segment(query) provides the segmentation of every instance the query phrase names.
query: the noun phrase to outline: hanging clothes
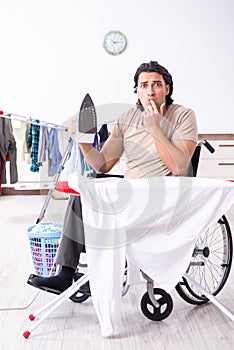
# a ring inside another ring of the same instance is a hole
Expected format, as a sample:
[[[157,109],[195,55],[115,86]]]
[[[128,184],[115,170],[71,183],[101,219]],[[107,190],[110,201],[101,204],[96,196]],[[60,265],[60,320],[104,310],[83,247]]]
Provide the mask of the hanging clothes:
[[[57,128],[51,128],[50,132],[49,133],[49,170],[48,175],[51,176],[55,175],[60,169],[59,170],[60,163],[62,159],[61,153],[60,153],[59,149],[58,136],[58,132]]]
[[[69,156],[67,159],[67,164],[65,165],[66,175],[67,179],[72,173],[76,172],[80,175],[89,174],[96,174],[95,170],[90,167],[85,160],[82,152],[80,148],[76,143],[77,142],[72,141],[70,145],[69,153],[68,151]],[[98,132],[94,136],[94,140],[92,146],[97,149],[100,150],[109,136],[107,126],[107,124],[103,124]]]
[[[48,126],[42,125],[40,128],[39,142],[38,151],[38,162],[42,163],[42,162],[46,161],[46,151],[50,150],[49,149],[49,135]]]
[[[71,146],[71,148],[69,156],[67,159],[67,164],[65,164],[65,169],[66,177],[68,178],[70,175],[71,174],[77,171],[79,175],[83,175],[84,173],[85,168],[84,157],[81,151],[79,146],[77,145],[75,141],[72,141]]]
[[[30,148],[28,148],[27,143],[29,133],[30,129],[30,124],[25,122],[20,122],[20,138],[22,142],[21,156],[21,160],[27,162],[27,164],[30,164],[31,162],[30,152]],[[29,120],[30,123],[33,120]]]
[[[2,159],[0,154],[0,197],[2,194],[2,185],[1,187],[2,183],[1,185],[2,171]]]
[[[100,151],[102,147],[107,139],[109,135],[108,136],[108,131],[107,124],[103,124],[98,132],[99,138],[99,143],[98,148]]]
[[[30,128],[27,141],[27,145],[28,149],[31,149],[30,156],[31,154],[31,164],[30,171],[35,172],[39,172],[39,168],[42,164],[38,162],[38,148],[39,142],[40,128],[40,124],[39,126],[40,121],[36,119],[37,120],[34,120],[30,127]]]
[[[2,184],[6,184],[6,162],[10,160],[10,183],[13,184],[17,182],[18,182],[17,159],[17,150],[15,138],[13,134],[13,130],[11,122],[11,120],[0,117],[0,145],[1,169],[0,173],[1,173],[0,183]]]

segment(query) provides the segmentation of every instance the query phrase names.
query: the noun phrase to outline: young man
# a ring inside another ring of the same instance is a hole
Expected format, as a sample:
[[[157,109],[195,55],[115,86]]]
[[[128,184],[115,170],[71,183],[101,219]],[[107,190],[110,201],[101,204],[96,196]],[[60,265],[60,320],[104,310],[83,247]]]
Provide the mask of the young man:
[[[138,99],[136,106],[119,117],[115,123],[110,136],[100,151],[93,148],[91,144],[81,143],[77,140],[85,158],[89,165],[99,173],[105,173],[111,170],[121,157],[124,151],[127,160],[126,165],[125,177],[133,178],[163,176],[185,176],[188,172],[190,161],[196,146],[197,136],[197,130],[195,114],[191,109],[173,103],[171,96],[173,91],[173,82],[169,71],[155,61],[139,65],[134,77],[135,89]],[[29,277],[28,283],[38,288],[52,292],[60,293],[69,287],[72,283],[75,271],[79,261],[80,254],[84,249],[84,236],[80,198],[76,196],[71,198],[64,221],[63,235],[56,259],[56,263],[62,266],[60,274],[50,277],[41,277],[33,275]],[[81,286],[81,291],[85,293],[85,287]]]

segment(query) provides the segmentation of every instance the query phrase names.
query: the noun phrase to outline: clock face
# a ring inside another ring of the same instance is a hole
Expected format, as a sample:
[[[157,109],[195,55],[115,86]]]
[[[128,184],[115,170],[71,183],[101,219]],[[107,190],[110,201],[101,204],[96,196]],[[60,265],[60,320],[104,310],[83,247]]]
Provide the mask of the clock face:
[[[123,53],[126,48],[127,44],[127,40],[125,35],[119,31],[111,30],[113,31],[108,32],[105,37],[104,40],[103,45],[105,49],[109,54],[113,55],[117,55]]]

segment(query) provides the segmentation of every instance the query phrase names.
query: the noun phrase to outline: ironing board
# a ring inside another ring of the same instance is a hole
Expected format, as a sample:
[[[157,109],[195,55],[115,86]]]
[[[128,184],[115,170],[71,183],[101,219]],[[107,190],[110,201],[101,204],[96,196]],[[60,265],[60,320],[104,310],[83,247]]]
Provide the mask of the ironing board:
[[[88,270],[93,303],[100,323],[102,336],[110,336],[121,332],[121,310],[122,286],[126,255],[128,259],[130,285],[139,282],[140,270],[144,271],[158,286],[170,292],[185,273],[191,258],[195,241],[204,230],[221,217],[231,206],[234,202],[234,184],[227,181],[197,178],[179,177],[160,177],[148,179],[89,179],[73,174],[70,178],[68,183],[70,188],[81,193],[81,198],[84,224]]]

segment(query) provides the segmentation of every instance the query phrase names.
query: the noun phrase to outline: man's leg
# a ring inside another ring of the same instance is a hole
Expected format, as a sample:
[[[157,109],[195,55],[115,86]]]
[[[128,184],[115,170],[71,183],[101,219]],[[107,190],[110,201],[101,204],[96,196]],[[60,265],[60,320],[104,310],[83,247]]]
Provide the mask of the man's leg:
[[[56,263],[60,265],[61,269],[57,276],[45,277],[30,275],[28,282],[31,285],[44,290],[53,291],[58,293],[64,291],[72,284],[74,273],[76,269],[79,262],[80,253],[85,251],[84,238],[84,233],[82,215],[82,211],[81,204],[79,196],[71,196],[69,201],[64,220],[63,229],[63,233],[62,237],[57,254]]]

